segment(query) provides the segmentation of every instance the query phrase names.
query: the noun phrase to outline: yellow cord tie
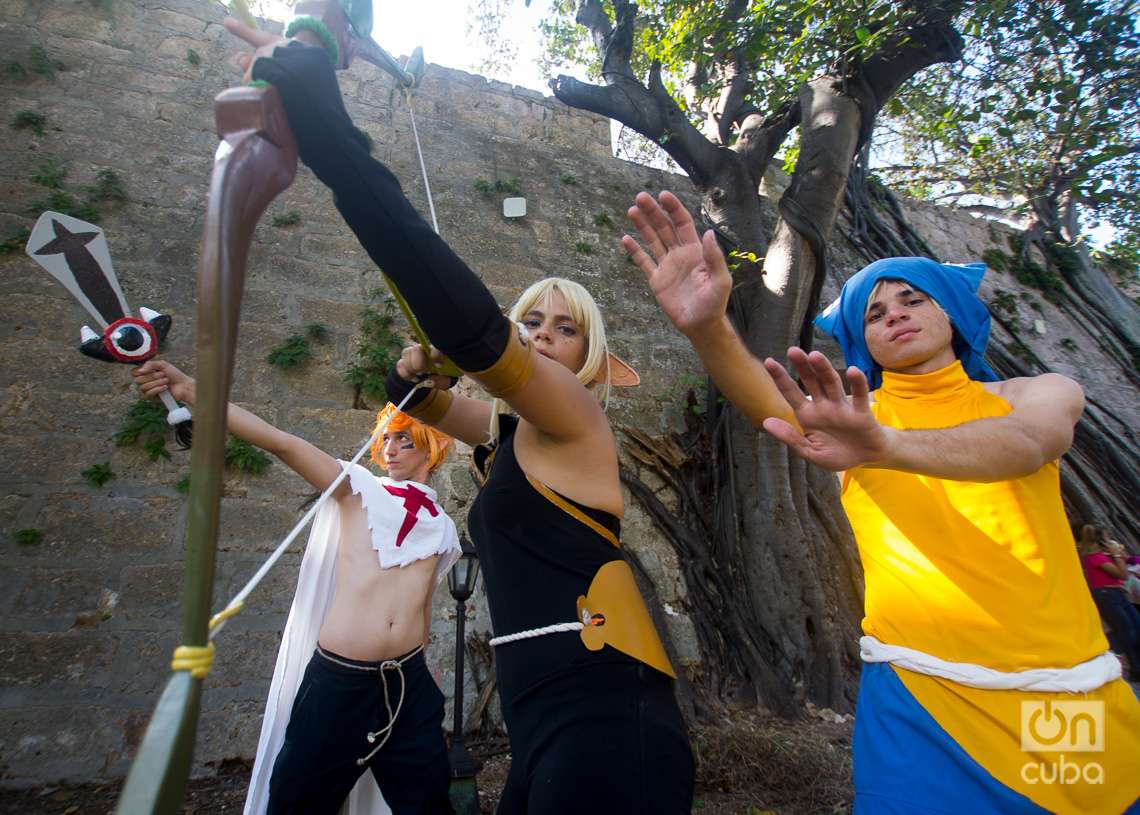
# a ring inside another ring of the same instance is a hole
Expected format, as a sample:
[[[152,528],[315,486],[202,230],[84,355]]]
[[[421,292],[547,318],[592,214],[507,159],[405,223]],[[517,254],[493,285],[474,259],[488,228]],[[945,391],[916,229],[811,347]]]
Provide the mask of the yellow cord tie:
[[[193,678],[202,679],[206,677],[211,669],[215,653],[215,647],[212,642],[204,646],[188,646],[184,645],[177,647],[174,651],[171,665],[172,671],[190,671]]]
[[[244,601],[238,601],[214,615],[209,622],[208,626],[208,630],[212,631],[225,621],[239,614],[244,608]]]

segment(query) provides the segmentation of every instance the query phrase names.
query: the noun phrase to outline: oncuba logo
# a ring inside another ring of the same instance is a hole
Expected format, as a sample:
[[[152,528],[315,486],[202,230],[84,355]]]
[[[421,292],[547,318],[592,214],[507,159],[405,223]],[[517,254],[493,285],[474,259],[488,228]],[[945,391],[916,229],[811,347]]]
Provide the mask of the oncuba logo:
[[[1021,702],[1021,747],[1023,751],[1033,753],[1060,753],[1054,760],[1028,761],[1021,769],[1022,779],[1029,784],[1074,784],[1081,783],[1104,784],[1104,769],[1100,762],[1068,759],[1064,753],[1104,752],[1105,746],[1104,702],[1099,701],[1087,701],[1047,699]]]

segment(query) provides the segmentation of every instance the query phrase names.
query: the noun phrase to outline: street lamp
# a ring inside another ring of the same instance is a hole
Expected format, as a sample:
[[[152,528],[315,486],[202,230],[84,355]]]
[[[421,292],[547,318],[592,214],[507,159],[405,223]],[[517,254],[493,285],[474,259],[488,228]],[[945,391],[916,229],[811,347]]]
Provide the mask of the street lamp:
[[[451,772],[450,796],[452,805],[457,815],[476,815],[480,813],[476,776],[482,765],[468,751],[464,742],[462,717],[463,707],[466,602],[474,590],[479,571],[479,562],[474,548],[466,537],[461,537],[462,554],[450,570],[448,576],[448,589],[456,604],[455,692],[453,701],[454,717],[453,733],[449,753]]]

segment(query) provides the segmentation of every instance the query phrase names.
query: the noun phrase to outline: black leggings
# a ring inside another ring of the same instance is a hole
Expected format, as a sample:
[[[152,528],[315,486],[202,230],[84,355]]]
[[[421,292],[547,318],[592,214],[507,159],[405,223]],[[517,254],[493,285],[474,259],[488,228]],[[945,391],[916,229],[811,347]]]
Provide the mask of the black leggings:
[[[672,679],[642,664],[597,664],[542,683],[540,692],[525,693],[503,706],[511,744],[512,764],[496,815],[580,815],[584,813],[620,813],[624,815],[687,815],[691,811],[695,769],[686,729],[675,699]]]
[[[484,284],[416,212],[389,170],[370,156],[365,143],[346,112],[331,61],[323,49],[293,43],[276,49],[272,58],[261,57],[254,63],[253,78],[270,82],[278,89],[299,147],[300,158],[334,194],[334,203],[373,261],[396,283],[433,344],[465,371],[479,371],[490,367],[501,356],[509,336],[509,326],[495,300]]]
[[[389,724],[378,662],[362,662],[319,651],[310,659],[294,703],[282,746],[275,761],[269,787],[268,815],[334,815],[366,769],[370,769],[394,815],[449,815],[453,812],[448,797],[450,770],[442,729],[444,698],[427,668],[422,651],[402,664],[405,687],[403,700],[390,737],[364,767],[357,763],[374,749],[367,736]],[[400,680],[395,669],[385,670],[390,705],[395,712],[399,699]]]

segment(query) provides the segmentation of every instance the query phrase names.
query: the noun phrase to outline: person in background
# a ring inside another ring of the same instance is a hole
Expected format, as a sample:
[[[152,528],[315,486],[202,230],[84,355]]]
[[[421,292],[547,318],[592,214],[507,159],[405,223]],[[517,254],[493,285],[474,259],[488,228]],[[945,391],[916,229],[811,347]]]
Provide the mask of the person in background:
[[[1130,603],[1126,585],[1130,576],[1124,548],[1119,542],[1109,539],[1104,528],[1094,524],[1085,524],[1079,529],[1081,563],[1095,603],[1103,621],[1108,627],[1107,635],[1113,651],[1125,657],[1129,664],[1132,681],[1140,681],[1140,612]]]

